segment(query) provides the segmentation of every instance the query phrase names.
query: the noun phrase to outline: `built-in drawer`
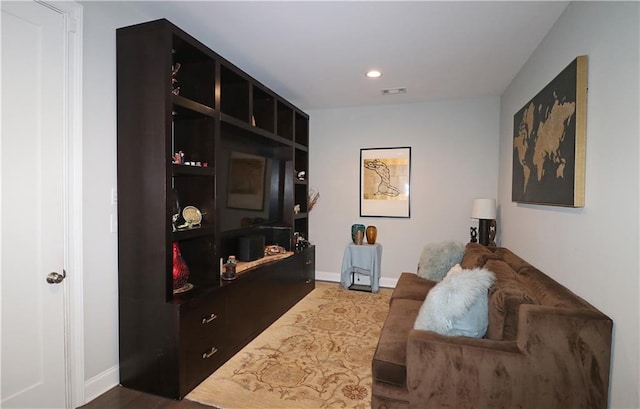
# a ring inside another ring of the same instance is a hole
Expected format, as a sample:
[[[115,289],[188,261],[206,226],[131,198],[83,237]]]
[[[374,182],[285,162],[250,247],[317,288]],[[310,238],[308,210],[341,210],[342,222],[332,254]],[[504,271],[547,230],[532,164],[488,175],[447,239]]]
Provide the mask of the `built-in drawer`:
[[[203,346],[195,345],[189,345],[184,356],[184,360],[186,379],[187,389],[191,389],[200,383],[224,363],[224,346],[215,342],[212,342]]]
[[[181,337],[191,343],[198,340],[206,340],[205,343],[224,336],[225,332],[226,310],[226,303],[224,298],[221,293],[220,297],[213,299],[204,301],[200,301],[191,306],[182,309],[180,322],[181,330]]]
[[[315,246],[311,246],[303,251],[303,269],[302,273],[305,284],[309,285],[314,286],[315,276]]]
[[[181,329],[180,346],[181,364],[184,375],[183,381],[188,391],[203,380],[220,366],[225,352],[227,340],[225,335],[227,314],[226,309],[226,300],[222,293],[217,298],[193,303],[188,307],[181,309],[181,318],[180,323]]]

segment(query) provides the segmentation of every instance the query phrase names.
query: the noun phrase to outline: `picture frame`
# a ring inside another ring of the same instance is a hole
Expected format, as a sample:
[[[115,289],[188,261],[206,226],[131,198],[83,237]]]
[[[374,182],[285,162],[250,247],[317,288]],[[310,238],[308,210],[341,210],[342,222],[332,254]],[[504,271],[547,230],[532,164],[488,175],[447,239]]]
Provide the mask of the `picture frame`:
[[[266,158],[249,154],[237,152],[231,152],[229,163],[229,173],[227,189],[227,208],[246,209],[260,211],[264,208],[265,177],[266,163]]]
[[[569,207],[585,207],[586,132],[587,90],[587,56],[578,56],[546,86],[514,115],[513,143],[512,202]]]
[[[387,148],[360,148],[360,217],[379,217],[410,218],[410,190],[411,168],[411,147],[391,147]]]

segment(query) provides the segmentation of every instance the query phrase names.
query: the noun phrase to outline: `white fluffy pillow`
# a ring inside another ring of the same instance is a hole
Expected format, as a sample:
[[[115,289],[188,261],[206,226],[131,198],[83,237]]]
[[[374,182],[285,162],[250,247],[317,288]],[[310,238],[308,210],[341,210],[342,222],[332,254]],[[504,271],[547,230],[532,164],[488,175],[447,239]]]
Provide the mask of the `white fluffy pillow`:
[[[471,270],[457,269],[453,268],[445,278],[430,290],[420,310],[414,325],[414,329],[429,330],[443,335],[454,336],[465,336],[479,338],[483,337],[486,332],[488,324],[488,290],[495,280],[495,274],[483,268],[476,268]]]
[[[450,269],[456,264],[461,262],[464,254],[465,244],[452,241],[438,243],[432,243],[425,246],[422,252],[418,265],[417,275],[421,277],[433,281],[441,281]]]

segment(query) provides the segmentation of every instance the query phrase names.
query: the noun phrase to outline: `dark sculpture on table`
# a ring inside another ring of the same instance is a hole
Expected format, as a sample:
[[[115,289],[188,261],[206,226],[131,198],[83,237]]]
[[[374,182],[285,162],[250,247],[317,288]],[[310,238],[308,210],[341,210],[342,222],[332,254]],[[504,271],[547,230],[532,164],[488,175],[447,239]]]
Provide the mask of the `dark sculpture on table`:
[[[496,220],[491,220],[490,224],[489,225],[489,246],[496,246],[495,238],[497,231],[497,225]]]

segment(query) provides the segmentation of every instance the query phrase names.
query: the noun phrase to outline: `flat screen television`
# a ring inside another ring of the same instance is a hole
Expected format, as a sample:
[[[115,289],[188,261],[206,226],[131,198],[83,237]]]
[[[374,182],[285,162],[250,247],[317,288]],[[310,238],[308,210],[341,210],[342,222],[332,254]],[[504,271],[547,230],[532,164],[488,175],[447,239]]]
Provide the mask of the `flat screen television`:
[[[219,212],[219,217],[217,221],[220,232],[227,232],[252,228],[259,226],[283,224],[283,214],[286,161],[258,153],[250,153],[227,149],[218,157],[217,172],[217,192]]]

